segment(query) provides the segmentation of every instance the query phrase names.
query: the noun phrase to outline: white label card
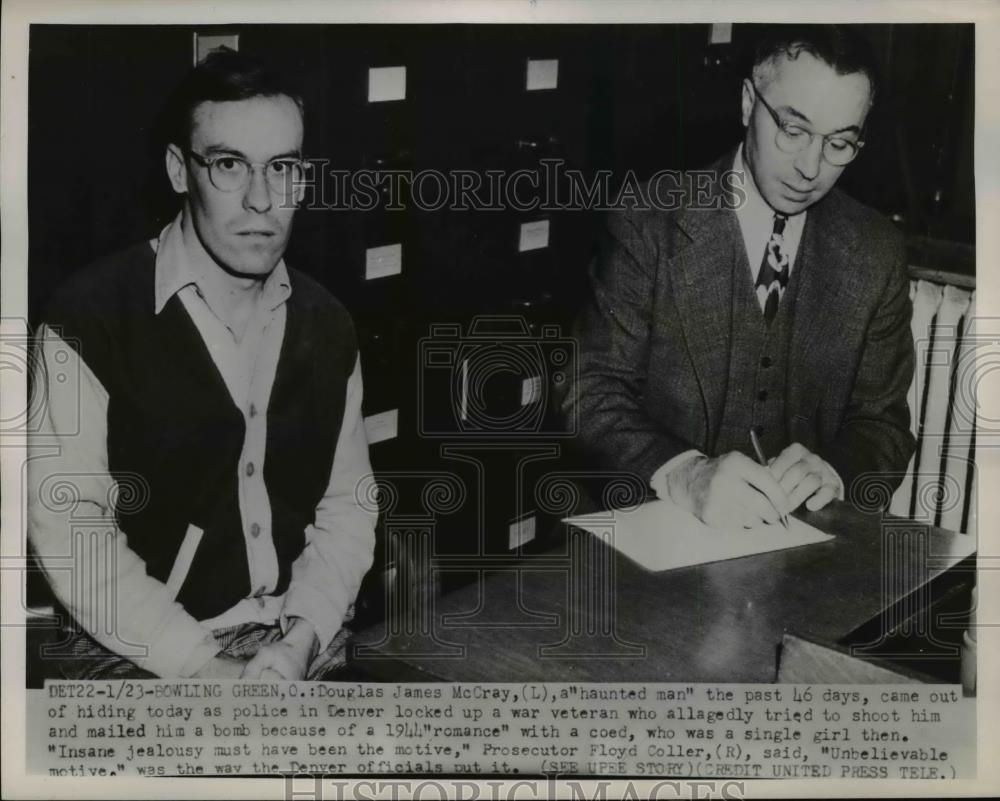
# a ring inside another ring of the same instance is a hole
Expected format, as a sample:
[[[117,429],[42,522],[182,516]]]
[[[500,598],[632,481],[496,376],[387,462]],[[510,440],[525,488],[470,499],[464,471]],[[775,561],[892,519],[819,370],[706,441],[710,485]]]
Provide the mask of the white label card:
[[[713,23],[711,26],[709,44],[729,44],[732,40],[732,23]]]
[[[368,103],[403,100],[406,98],[406,67],[401,65],[396,67],[370,68],[368,72]]]
[[[539,401],[541,394],[541,376],[533,376],[522,380],[521,395],[521,405],[524,406]]]
[[[559,63],[558,59],[529,59],[527,63],[526,90],[530,91],[556,89],[558,84],[558,69]]]
[[[509,549],[513,550],[526,544],[532,541],[536,535],[536,517],[533,515],[529,517],[511,524],[509,528]]]
[[[520,230],[518,250],[521,252],[546,248],[549,242],[549,220],[541,220],[521,224]]]
[[[394,439],[398,434],[398,409],[392,409],[387,411],[371,415],[363,419],[369,444],[374,444],[384,441]]]
[[[402,269],[402,247],[400,243],[370,248],[366,249],[366,270],[365,275],[366,281],[400,274]]]
[[[217,49],[224,47],[235,51],[239,51],[239,34],[201,34],[196,32],[194,35],[194,64],[196,65],[206,58],[208,54]]]

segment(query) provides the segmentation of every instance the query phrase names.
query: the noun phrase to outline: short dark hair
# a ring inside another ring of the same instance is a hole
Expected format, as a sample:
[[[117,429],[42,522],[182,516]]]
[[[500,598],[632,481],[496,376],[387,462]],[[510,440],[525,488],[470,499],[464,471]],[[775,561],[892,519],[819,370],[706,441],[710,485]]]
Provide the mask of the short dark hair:
[[[878,84],[878,64],[868,40],[861,32],[858,25],[798,25],[762,25],[754,47],[753,68],[755,70],[781,55],[793,60],[802,52],[806,52],[830,66],[839,75],[862,73],[869,80],[870,98],[873,102]]]
[[[202,103],[236,101],[260,97],[286,96],[293,100],[304,118],[304,106],[299,87],[292,78],[274,69],[271,65],[256,57],[222,47],[213,51],[185,75],[168,100],[163,119],[163,132],[166,142],[187,148],[190,144],[194,110]]]

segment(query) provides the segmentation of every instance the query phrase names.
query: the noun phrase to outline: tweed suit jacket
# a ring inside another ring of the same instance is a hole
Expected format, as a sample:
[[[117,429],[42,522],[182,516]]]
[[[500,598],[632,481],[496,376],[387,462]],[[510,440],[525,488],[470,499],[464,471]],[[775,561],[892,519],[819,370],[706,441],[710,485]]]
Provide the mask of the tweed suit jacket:
[[[556,397],[564,414],[575,416],[579,433],[577,443],[587,462],[602,469],[632,472],[646,482],[670,458],[693,447],[711,456],[725,410],[732,331],[731,317],[734,269],[750,270],[734,205],[739,196],[723,176],[733,164],[731,152],[710,167],[711,185],[698,199],[690,188],[668,208],[633,208],[608,215],[598,256],[590,266],[590,293],[575,326],[577,352],[574,366]],[[885,218],[835,188],[809,209],[795,265],[800,281],[794,309],[785,394],[785,441],[802,443],[837,469],[848,491],[859,476],[875,473],[892,488],[899,484],[914,447],[907,396],[914,368],[909,289],[902,238]]]

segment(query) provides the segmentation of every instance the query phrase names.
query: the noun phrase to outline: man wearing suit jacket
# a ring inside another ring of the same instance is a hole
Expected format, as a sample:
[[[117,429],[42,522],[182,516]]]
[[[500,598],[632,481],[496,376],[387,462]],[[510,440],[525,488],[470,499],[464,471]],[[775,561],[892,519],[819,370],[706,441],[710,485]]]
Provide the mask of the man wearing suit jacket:
[[[609,216],[601,251],[591,270],[591,295],[577,323],[578,362],[561,400],[564,413],[578,415],[582,451],[601,467],[632,472],[710,525],[750,527],[775,520],[804,504],[813,511],[840,497],[864,474],[902,474],[914,447],[906,397],[914,367],[907,274],[901,238],[886,219],[833,187],[862,145],[865,122],[875,95],[874,69],[863,42],[849,29],[836,26],[778,26],[757,48],[752,74],[742,84],[743,143],[714,164],[711,190],[687,193],[670,207],[654,202]],[[772,461],[766,467],[754,458],[751,429]]]

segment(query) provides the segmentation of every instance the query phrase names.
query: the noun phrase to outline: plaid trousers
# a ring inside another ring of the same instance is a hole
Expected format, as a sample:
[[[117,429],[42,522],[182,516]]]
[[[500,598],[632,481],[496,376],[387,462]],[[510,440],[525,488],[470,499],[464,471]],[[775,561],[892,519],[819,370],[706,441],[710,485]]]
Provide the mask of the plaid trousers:
[[[63,678],[74,680],[120,679],[157,679],[156,675],[137,666],[134,662],[107,649],[79,628],[67,630],[68,640],[59,647],[58,666]],[[262,646],[275,642],[282,636],[278,624],[245,623],[212,631],[224,654],[241,659],[251,659]],[[325,650],[316,655],[307,669],[305,680],[326,680],[346,664],[346,648],[351,632],[342,626]],[[354,616],[349,613],[348,619]]]

